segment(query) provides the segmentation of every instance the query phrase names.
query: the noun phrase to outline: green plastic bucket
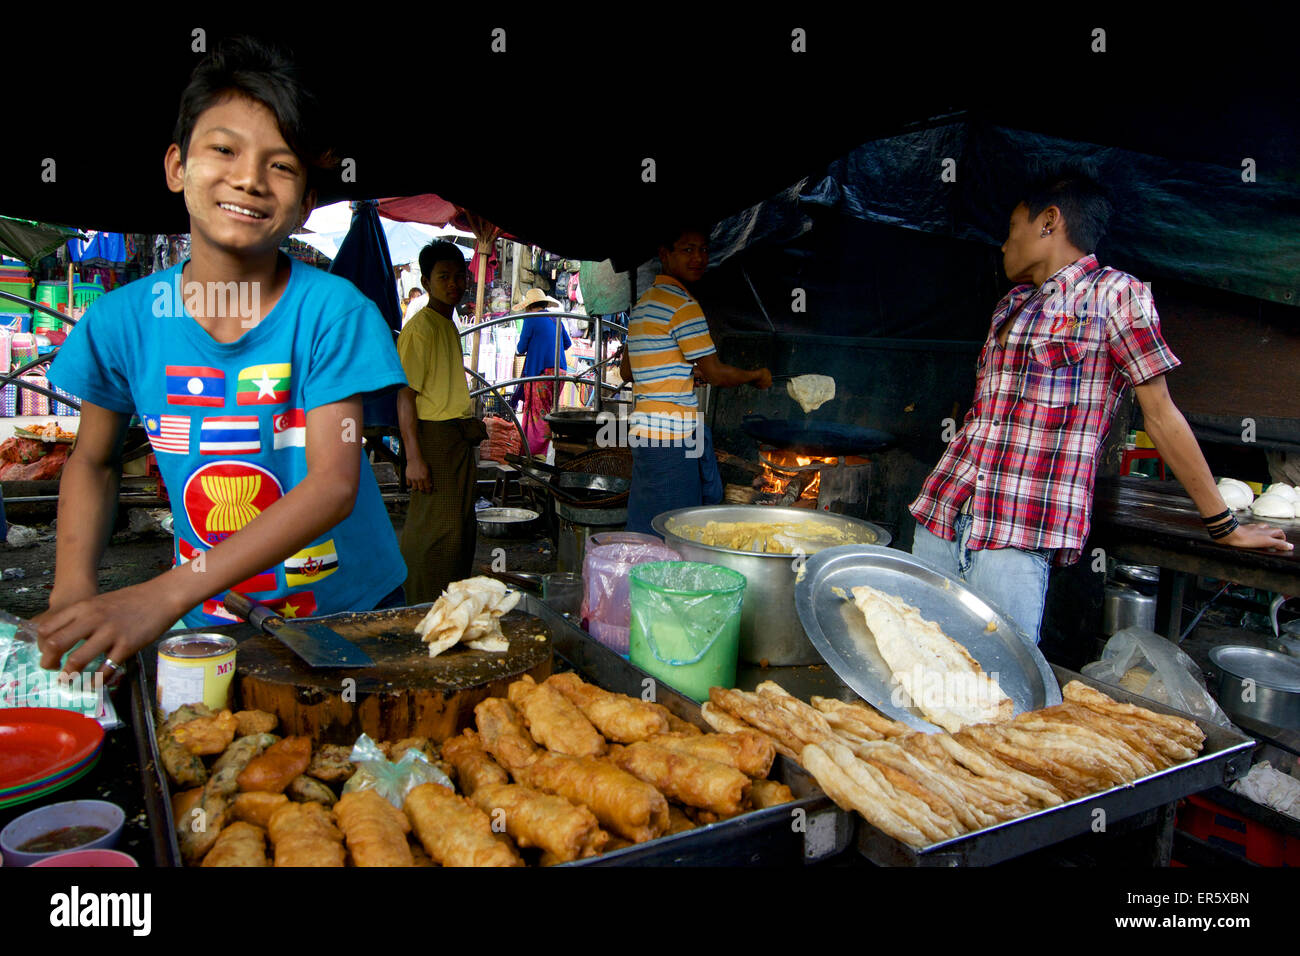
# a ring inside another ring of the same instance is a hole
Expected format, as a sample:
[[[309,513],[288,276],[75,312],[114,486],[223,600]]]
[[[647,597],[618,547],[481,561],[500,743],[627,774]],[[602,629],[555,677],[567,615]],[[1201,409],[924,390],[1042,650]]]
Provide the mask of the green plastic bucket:
[[[730,568],[694,562],[653,562],[635,566],[629,571],[630,617],[630,661],[692,699],[705,702],[711,686],[734,687],[736,678],[741,614],[746,578]]]

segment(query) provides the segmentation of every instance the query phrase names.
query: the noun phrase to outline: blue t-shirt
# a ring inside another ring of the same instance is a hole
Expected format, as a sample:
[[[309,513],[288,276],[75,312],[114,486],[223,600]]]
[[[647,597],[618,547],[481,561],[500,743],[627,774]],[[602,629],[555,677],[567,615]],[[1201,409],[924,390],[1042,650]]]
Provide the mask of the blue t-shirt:
[[[526,355],[522,376],[526,377],[540,375],[548,368],[553,367],[555,359],[556,318],[540,314],[529,314],[524,319],[523,329],[516,347],[516,354]],[[561,340],[560,369],[567,370],[567,361],[564,353],[573,345],[568,333],[561,323]]]
[[[134,282],[99,298],[74,328],[50,369],[49,380],[73,395],[118,413],[137,413],[145,426],[173,507],[177,562],[185,563],[238,530],[306,478],[306,412],[331,402],[407,384],[391,333],[376,307],[349,281],[293,260],[289,282],[270,314],[232,343],[217,343],[184,309],[180,265]],[[291,617],[370,609],[405,580],[407,571],[371,468],[363,460],[355,507],[349,516],[317,540],[275,566],[233,588]],[[185,614],[186,625],[199,627],[233,620],[220,604],[224,591]],[[361,455],[361,422],[357,422],[355,439]]]

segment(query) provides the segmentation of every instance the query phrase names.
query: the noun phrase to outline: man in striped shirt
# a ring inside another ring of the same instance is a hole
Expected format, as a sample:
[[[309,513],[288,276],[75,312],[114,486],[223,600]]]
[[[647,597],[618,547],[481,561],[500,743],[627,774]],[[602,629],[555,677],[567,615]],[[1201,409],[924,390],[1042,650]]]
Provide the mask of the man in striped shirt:
[[[1222,499],[1191,430],[1169,396],[1164,375],[1180,364],[1163,340],[1150,290],[1134,277],[1099,264],[1093,253],[1112,212],[1104,188],[1081,170],[1063,170],[1030,187],[1013,212],[1003,252],[1005,273],[1016,285],[995,308],[988,337],[978,360],[975,398],[962,426],[910,508],[917,521],[913,553],[967,582],[1037,641],[1050,566],[1076,563],[1090,528],[1090,511],[1097,460],[1119,400],[1128,386],[1134,386],[1148,435],[1197,506],[1212,537],[1228,546],[1292,550],[1281,531],[1260,525],[1237,526]]]
[[[668,235],[658,250],[663,272],[639,300],[629,316],[628,337],[621,364],[623,378],[633,380],[634,409],[629,419],[629,445],[633,451],[634,471],[628,506],[627,530],[651,533],[651,519],[664,511],[721,502],[722,488],[708,430],[701,419],[693,386],[696,373],[712,386],[729,387],[751,384],[766,390],[772,383],[769,369],[743,370],[719,361],[704,314],[688,288],[702,278],[708,264],[707,231],[690,228]]]

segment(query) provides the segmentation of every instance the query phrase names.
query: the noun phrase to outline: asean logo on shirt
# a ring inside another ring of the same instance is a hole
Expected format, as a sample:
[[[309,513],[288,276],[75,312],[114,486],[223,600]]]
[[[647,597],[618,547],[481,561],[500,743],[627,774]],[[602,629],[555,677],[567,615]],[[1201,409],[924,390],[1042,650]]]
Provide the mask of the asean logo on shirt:
[[[186,515],[196,536],[206,545],[214,546],[249,523],[283,495],[282,486],[273,473],[256,464],[226,460],[206,464],[196,470],[185,483],[182,498]]]

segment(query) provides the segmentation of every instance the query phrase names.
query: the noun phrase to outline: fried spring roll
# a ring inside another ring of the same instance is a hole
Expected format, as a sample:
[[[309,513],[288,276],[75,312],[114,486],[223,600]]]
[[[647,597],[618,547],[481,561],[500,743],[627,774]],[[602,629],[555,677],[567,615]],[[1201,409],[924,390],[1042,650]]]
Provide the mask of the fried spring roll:
[[[531,737],[514,707],[506,699],[491,697],[479,702],[475,708],[477,728],[484,750],[509,772],[515,774],[539,758],[541,751]]]
[[[551,675],[543,685],[553,687],[578,708],[603,736],[618,743],[633,743],[669,731],[670,724],[665,709],[624,695],[615,694],[585,682],[573,671]]]
[[[668,804],[663,795],[653,787],[605,760],[547,753],[519,774],[520,782],[544,792],[557,794],[589,808],[603,826],[620,836],[637,843],[656,838],[666,830],[669,820]]]
[[[436,784],[428,783],[415,787],[407,796],[404,809],[428,855],[441,866],[523,866],[522,861],[507,839],[501,839],[493,834],[489,816],[467,800]]]
[[[646,742],[663,749],[721,763],[732,767],[752,778],[765,778],[769,773],[776,754],[775,744],[766,735],[754,730],[686,737],[671,735],[662,735],[651,738]]]
[[[492,785],[509,783],[510,775],[485,752],[479,735],[475,731],[466,729],[462,736],[449,739],[442,746],[442,755],[455,769],[460,790],[466,796],[472,796],[479,788]]]
[[[604,754],[607,749],[606,741],[578,708],[556,689],[546,684],[538,685],[526,674],[522,679],[511,684],[508,691],[510,701],[520,713],[533,739],[552,752],[582,757],[596,757]]]
[[[608,841],[608,834],[601,830],[597,818],[585,807],[577,806],[561,796],[546,794],[525,786],[510,784],[498,784],[477,788],[471,801],[490,816],[499,811],[506,830],[520,847],[539,847],[560,862],[597,855]]]
[[[405,814],[374,790],[346,793],[336,804],[335,813],[346,840],[354,865],[358,867],[409,867],[415,864],[405,835],[410,832],[410,825]]]
[[[784,784],[776,781],[763,779],[756,779],[751,782],[751,799],[755,809],[761,809],[786,803],[791,802],[796,798],[790,788]]]
[[[269,826],[270,819],[276,810],[290,802],[286,794],[256,791],[239,793],[233,798],[233,816],[237,819],[264,828]]]
[[[329,812],[318,803],[296,803],[290,802],[274,812],[270,818],[268,831],[274,847],[274,867],[343,867],[345,858],[342,833],[331,823]]]
[[[237,778],[238,789],[245,791],[282,792],[296,778],[306,771],[311,761],[311,738],[306,735],[286,738],[270,746],[260,755],[251,760]]]
[[[201,867],[266,867],[270,865],[265,852],[265,830],[248,822],[233,822],[222,830],[212,848],[203,859]]]
[[[664,835],[671,835],[696,828],[696,823],[687,816],[680,807],[675,804],[670,804],[670,821],[669,826]]]
[[[743,809],[750,793],[750,779],[734,767],[682,753],[676,753],[648,743],[637,743],[618,750],[610,757],[617,766],[652,786],[672,800],[721,815],[734,815]]]

